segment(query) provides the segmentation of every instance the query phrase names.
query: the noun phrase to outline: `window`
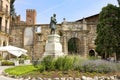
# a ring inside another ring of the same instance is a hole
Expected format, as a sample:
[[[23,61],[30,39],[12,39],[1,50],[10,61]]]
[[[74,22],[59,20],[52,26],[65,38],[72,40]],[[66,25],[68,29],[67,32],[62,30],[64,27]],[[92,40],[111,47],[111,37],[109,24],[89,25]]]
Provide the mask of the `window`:
[[[0,11],[2,11],[2,6],[3,2],[4,1],[0,0]]]
[[[8,14],[8,5],[6,5],[6,14]]]
[[[42,27],[38,26],[36,28],[36,33],[41,33],[41,28]]]
[[[0,17],[0,30],[1,32],[2,24],[2,17]]]
[[[6,46],[6,42],[4,40],[3,45],[4,46]]]
[[[5,31],[7,34],[7,27],[8,21],[6,19],[5,24]]]

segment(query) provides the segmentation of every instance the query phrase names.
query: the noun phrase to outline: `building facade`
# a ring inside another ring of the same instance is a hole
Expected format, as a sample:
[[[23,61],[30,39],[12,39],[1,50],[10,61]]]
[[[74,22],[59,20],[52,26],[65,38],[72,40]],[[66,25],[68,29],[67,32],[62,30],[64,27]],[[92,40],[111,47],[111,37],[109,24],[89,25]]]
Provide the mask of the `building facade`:
[[[0,46],[5,46],[9,44],[9,31],[10,17],[10,0],[0,0]]]
[[[9,45],[9,35],[10,21],[10,0],[0,0],[0,46],[5,46]],[[3,56],[3,58],[7,56],[7,53],[4,53],[4,55],[1,51],[0,54],[0,56]]]
[[[70,55],[73,54],[77,54],[83,56],[91,55],[95,55],[95,48],[94,41],[96,37],[96,28],[98,20],[98,18],[99,14],[95,14],[97,15],[90,16],[73,22],[69,22],[64,19],[62,23],[57,25],[56,33],[60,35],[60,39],[63,49],[64,54]],[[16,23],[12,27],[10,40],[10,44],[19,47],[24,48],[28,50],[28,54],[33,58],[37,59],[42,57],[42,56],[45,51],[45,47],[47,40],[48,35],[50,35],[50,31],[49,24],[36,24],[36,11],[34,10],[28,9],[26,12],[26,22],[21,21],[19,16],[16,17]]]

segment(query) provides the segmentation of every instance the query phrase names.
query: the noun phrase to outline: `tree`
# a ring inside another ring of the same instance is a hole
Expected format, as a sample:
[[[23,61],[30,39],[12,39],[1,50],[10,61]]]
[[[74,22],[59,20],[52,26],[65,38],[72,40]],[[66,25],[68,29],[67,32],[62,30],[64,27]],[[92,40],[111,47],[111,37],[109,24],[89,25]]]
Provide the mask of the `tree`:
[[[103,8],[101,12],[100,11],[99,19],[97,27],[97,37],[95,41],[96,46],[96,50],[98,53],[99,54],[103,56],[105,57],[103,58],[107,58],[109,56],[113,55],[113,53],[115,53],[119,54],[118,52],[120,44],[120,9],[117,7],[111,4],[108,4],[107,6]]]
[[[120,0],[117,0],[119,5],[120,7]]]
[[[15,11],[14,4],[15,0],[11,0],[10,3],[10,14],[12,17],[13,18],[14,18],[16,14]]]

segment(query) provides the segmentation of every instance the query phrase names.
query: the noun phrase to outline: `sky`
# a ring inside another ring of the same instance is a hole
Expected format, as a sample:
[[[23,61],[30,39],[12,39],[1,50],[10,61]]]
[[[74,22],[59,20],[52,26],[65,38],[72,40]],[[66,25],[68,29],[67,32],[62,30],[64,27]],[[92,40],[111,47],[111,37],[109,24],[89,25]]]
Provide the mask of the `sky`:
[[[14,4],[15,6],[15,10],[17,14],[17,15],[21,15],[21,20],[26,21],[26,9],[35,9],[37,12],[37,24],[48,24],[50,21],[50,17],[55,13],[56,15],[57,23],[61,23],[63,20],[63,18],[66,18],[66,21],[74,21],[87,17],[94,15],[99,13],[104,6],[107,6],[107,4],[112,4],[118,6],[117,0],[16,0]]]

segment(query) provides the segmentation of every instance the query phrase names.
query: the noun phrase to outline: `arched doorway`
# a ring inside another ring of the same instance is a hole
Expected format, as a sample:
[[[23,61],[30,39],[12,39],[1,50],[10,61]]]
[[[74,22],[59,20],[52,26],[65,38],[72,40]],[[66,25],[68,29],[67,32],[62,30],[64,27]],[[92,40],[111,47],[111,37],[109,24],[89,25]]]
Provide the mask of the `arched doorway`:
[[[71,38],[68,42],[68,54],[72,55],[73,54],[80,54],[80,40],[77,38]]]
[[[26,27],[24,31],[24,45],[27,46],[33,45],[33,28],[31,27]]]
[[[6,46],[6,42],[4,40],[3,45],[4,46]]]
[[[89,52],[89,56],[95,56],[95,51],[94,50],[90,50]]]

